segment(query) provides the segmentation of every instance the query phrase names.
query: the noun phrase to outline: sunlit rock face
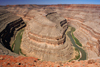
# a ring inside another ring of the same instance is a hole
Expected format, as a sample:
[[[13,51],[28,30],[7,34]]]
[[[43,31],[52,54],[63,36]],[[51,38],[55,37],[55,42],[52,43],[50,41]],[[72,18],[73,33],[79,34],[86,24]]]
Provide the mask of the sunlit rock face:
[[[81,42],[83,47],[84,47],[87,52],[88,59],[95,58],[99,57],[100,53],[100,28],[99,30],[100,24],[100,5],[77,5],[73,4],[75,5],[27,5],[29,6],[21,5],[23,6],[19,5],[7,7],[4,7],[4,9],[8,9],[7,10],[12,12],[15,13],[15,14],[20,16],[24,18],[23,19],[27,21],[27,22],[34,18],[34,14],[33,16],[34,13],[36,16],[36,12],[42,13],[43,16],[47,15],[45,14],[51,11],[57,12],[58,14],[67,19],[68,25],[69,25],[76,28],[76,31],[74,33],[75,37]]]
[[[74,51],[73,50],[72,43],[71,43],[69,38],[65,35],[65,30],[67,30],[67,23],[66,19],[65,19],[61,17],[56,13],[53,13],[49,14],[45,16],[41,15],[42,14],[37,14],[37,16],[34,16],[34,20],[33,18],[29,23],[28,21],[24,34],[23,32],[23,36],[21,46],[21,51],[27,56],[31,56],[36,57],[43,60],[48,61],[66,61],[72,58],[73,58]],[[52,17],[56,17],[57,18],[52,18]],[[50,16],[52,15],[54,14],[54,16]],[[55,22],[52,20],[56,20]]]
[[[72,8],[74,9],[68,8],[66,11],[66,15],[65,16],[68,21],[70,26],[72,26],[76,28],[76,31],[74,33],[75,37],[82,43],[82,45],[86,50],[88,54],[88,59],[93,58],[99,57],[100,55],[100,42],[99,44],[100,36],[100,28],[99,30],[100,26],[100,21],[99,23],[100,19],[100,7],[99,9],[100,6],[98,6],[95,8],[90,7],[86,8],[81,8],[83,9],[79,8]],[[63,12],[62,10],[62,12],[61,15]]]
[[[55,11],[61,15],[62,16],[66,18],[69,26],[75,27],[76,29],[76,31],[74,33],[75,37],[81,42],[83,47],[84,47],[87,52],[88,59],[100,57],[100,40],[99,42],[100,38],[100,28],[99,30],[100,26],[100,21],[99,23],[100,19],[100,5],[58,5],[60,6],[54,5],[50,5],[52,6],[48,6],[48,8],[55,7],[57,7],[53,10]],[[64,6],[63,7],[63,8],[60,7]]]

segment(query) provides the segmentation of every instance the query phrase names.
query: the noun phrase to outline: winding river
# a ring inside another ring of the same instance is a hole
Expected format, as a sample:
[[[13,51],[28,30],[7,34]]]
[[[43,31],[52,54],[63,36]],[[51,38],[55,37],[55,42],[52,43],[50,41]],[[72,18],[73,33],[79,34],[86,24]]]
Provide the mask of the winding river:
[[[71,32],[72,34],[71,27],[68,27],[67,34],[71,41],[74,47],[75,47],[80,51],[82,55],[80,59],[78,60],[86,60],[86,53],[81,47],[77,46],[75,42],[72,37]],[[15,44],[14,52],[18,54],[19,54],[20,47],[22,34],[23,30],[20,30],[17,35],[16,37]]]
[[[21,41],[22,37],[22,33],[24,30],[25,29],[21,29],[18,33],[16,37],[15,44],[14,52],[18,54],[19,54]]]
[[[75,47],[80,51],[82,55],[80,59],[78,60],[86,60],[86,53],[81,47],[77,46],[75,42],[72,37],[71,33],[73,32],[71,30],[67,32],[67,34],[71,41],[74,47]]]

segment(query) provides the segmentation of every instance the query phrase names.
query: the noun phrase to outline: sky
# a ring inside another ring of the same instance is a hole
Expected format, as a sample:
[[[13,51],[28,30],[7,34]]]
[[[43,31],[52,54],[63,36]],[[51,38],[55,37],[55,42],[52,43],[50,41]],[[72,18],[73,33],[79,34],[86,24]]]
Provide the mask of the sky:
[[[99,4],[100,6],[100,0],[0,0],[0,5],[11,5],[24,4],[35,4],[42,5],[40,4],[45,5],[58,4]]]

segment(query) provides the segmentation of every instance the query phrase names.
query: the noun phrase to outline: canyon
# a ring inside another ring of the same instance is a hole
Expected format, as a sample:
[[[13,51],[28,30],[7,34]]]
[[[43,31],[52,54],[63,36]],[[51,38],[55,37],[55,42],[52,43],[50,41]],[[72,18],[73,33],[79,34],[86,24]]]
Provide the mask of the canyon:
[[[0,9],[0,45],[1,47],[0,47],[1,51],[0,52],[1,54],[14,55],[14,53],[11,52],[13,49],[12,49],[12,45],[13,45],[14,41],[16,38],[17,33],[20,29],[24,28],[26,25],[21,17],[19,17],[3,9]],[[5,49],[5,47],[8,48],[8,49]],[[8,49],[9,49],[9,50]],[[10,50],[11,50],[11,51]],[[16,56],[16,55],[15,55]]]
[[[50,13],[46,15],[46,17],[41,16],[43,15],[37,14],[38,15],[33,17],[35,18],[29,21],[31,22],[28,22],[26,27],[25,29],[25,33],[24,31],[22,41],[21,46],[21,48],[20,46],[22,53],[23,53],[27,56],[32,56],[40,59],[46,61],[67,61],[75,57],[73,57],[74,55],[73,56],[74,52],[74,48],[72,47],[72,43],[71,43],[69,38],[67,38],[69,37],[65,35],[65,31],[67,30],[67,23],[66,19],[63,19],[65,18],[59,16],[58,14],[54,12],[55,13]]]
[[[23,53],[27,55],[25,56],[30,56],[35,55],[33,56],[44,60],[55,61],[55,60],[60,61],[58,60],[62,58],[62,60],[61,61],[65,59],[63,56],[59,58],[59,57],[57,58],[62,52],[74,54],[74,50],[72,47],[72,45],[68,45],[68,43],[71,44],[70,39],[69,40],[67,36],[62,36],[62,35],[66,29],[67,31],[67,25],[75,28],[76,29],[74,33],[73,31],[74,36],[79,40],[82,45],[82,48],[86,51],[87,55],[87,60],[92,59],[96,59],[100,58],[100,28],[99,30],[100,24],[100,5],[73,5],[75,4],[69,5],[63,5],[59,4],[61,5],[14,5],[0,6],[0,9],[4,9],[10,12],[15,15],[22,17],[23,18],[15,17],[19,19],[17,20],[20,21],[22,24],[21,28],[26,25],[21,21],[23,19],[27,26],[25,27],[25,31],[23,33],[21,47]],[[6,34],[2,33],[0,33],[0,38],[5,38],[2,41],[6,43],[6,39],[4,36],[4,35],[9,36]],[[48,54],[50,51],[56,54],[58,55],[56,56],[55,54],[55,58],[52,58],[52,54]],[[58,19],[54,17],[59,15],[65,18],[63,18],[59,20],[56,20]],[[64,50],[61,52],[60,53],[61,48],[66,48],[64,47],[69,46],[69,48],[64,51]],[[42,54],[41,52],[37,51],[35,51],[38,48],[40,48],[39,51],[43,50],[44,53]],[[6,28],[6,26],[2,25],[0,25],[4,27],[0,29],[1,31]],[[8,29],[9,26],[13,28],[14,24],[7,26]],[[61,23],[59,22],[63,21],[61,26],[57,23]],[[11,45],[13,42],[13,36],[11,42]],[[35,43],[33,46],[29,43]],[[35,46],[37,46],[37,48],[32,49]],[[66,38],[66,40],[64,43],[64,38]],[[19,24],[18,22],[16,23],[15,21],[15,26],[17,23]],[[56,36],[58,36],[57,38],[53,38]],[[48,56],[51,56],[51,58],[48,58]],[[56,50],[52,51],[54,50],[52,49],[58,49]],[[43,57],[45,53],[45,55],[47,56]],[[35,53],[32,53],[33,50]],[[64,21],[64,25],[63,27],[63,23]],[[39,34],[39,30],[41,31]],[[48,35],[52,33],[52,35]],[[70,59],[69,57],[69,59],[65,58],[68,60]],[[19,30],[20,28],[16,29]],[[42,46],[40,45],[41,43],[42,45]],[[57,15],[56,13],[57,11]],[[13,20],[15,20],[14,18]],[[9,22],[11,22],[10,20]],[[7,23],[6,21],[5,23]],[[45,42],[45,46],[44,44]],[[67,46],[66,44],[67,42]],[[58,50],[59,48],[60,50]],[[65,53],[64,55],[66,55]],[[65,24],[66,23],[68,24]],[[37,43],[39,44],[36,44]]]

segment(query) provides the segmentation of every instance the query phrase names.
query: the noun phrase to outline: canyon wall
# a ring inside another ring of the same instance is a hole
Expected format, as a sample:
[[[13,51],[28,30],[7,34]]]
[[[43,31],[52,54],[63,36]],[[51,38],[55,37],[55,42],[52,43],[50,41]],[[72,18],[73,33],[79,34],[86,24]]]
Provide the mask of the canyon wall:
[[[74,33],[75,37],[81,42],[83,47],[84,47],[88,54],[88,60],[90,58],[94,58],[100,56],[100,42],[99,44],[100,36],[100,31],[99,26],[100,28],[100,21],[99,23],[100,19],[100,8],[96,7],[98,8],[84,8],[86,7],[82,8],[73,8],[69,7],[71,8],[67,8],[65,12],[65,9],[64,11],[62,10],[58,11],[59,13],[60,14],[65,17],[66,17],[66,18],[68,21],[70,26],[77,28],[76,29],[76,31]]]
[[[36,15],[35,17],[33,13],[34,18],[28,22],[27,21],[27,25],[23,34],[23,36],[21,46],[21,50],[26,56],[30,56],[38,58],[45,61],[67,61],[73,58],[74,58],[74,49],[70,40],[68,37],[69,36],[66,36],[65,32],[67,29],[67,22],[65,18],[61,17],[56,13],[55,12],[47,14],[46,16],[43,16],[42,13],[35,12],[35,16]]]
[[[14,43],[14,40],[15,40],[16,34],[18,31],[27,25],[24,23],[23,19],[21,17],[19,17],[3,9],[0,9],[0,43],[2,43],[0,44],[1,46],[3,46],[11,50],[13,50],[11,48],[13,43]],[[2,44],[2,45],[1,44]],[[3,48],[3,47],[2,48]]]
[[[100,24],[99,20],[100,18],[100,6],[98,5],[67,5],[69,6],[64,5],[58,6],[56,4],[56,8],[50,8],[55,6],[53,6],[53,5],[51,6],[47,6],[46,8],[50,10],[45,10],[47,9],[44,10],[49,11],[51,10],[56,12],[60,14],[62,16],[66,18],[68,22],[68,25],[76,28],[76,31],[74,33],[75,37],[82,43],[83,49],[84,47],[87,52],[88,58],[88,59],[93,58],[99,57],[100,53],[100,46],[99,42],[100,38],[100,28],[99,30]]]
[[[10,5],[5,7],[1,7],[9,11],[14,13],[19,16],[20,16],[27,22],[32,19],[38,14],[35,13],[39,12],[41,15],[45,16],[47,12],[56,12],[67,19],[68,23],[68,25],[69,25],[76,28],[76,31],[74,33],[75,37],[82,43],[83,48],[87,51],[88,57],[88,59],[92,58],[99,57],[100,53],[100,28],[99,30],[100,24],[100,5],[73,5],[75,4],[71,5],[63,5],[59,4],[61,5],[41,5],[43,6],[39,5],[21,5],[23,6],[19,5],[12,6]]]

